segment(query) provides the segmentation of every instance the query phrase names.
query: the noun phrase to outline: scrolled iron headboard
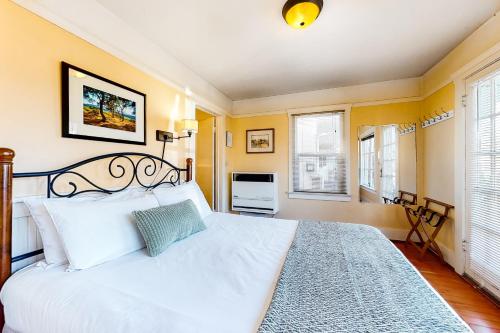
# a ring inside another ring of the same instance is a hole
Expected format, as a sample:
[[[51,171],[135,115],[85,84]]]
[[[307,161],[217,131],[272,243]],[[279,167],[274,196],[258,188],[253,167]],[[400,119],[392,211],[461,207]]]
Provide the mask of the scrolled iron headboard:
[[[186,164],[186,168],[178,168],[167,161],[150,154],[134,152],[124,152],[122,153],[112,153],[98,156],[84,160],[60,169],[44,172],[13,173],[13,178],[43,177],[47,177],[47,197],[49,198],[53,195],[57,197],[64,197],[68,198],[87,193],[101,193],[110,194],[119,192],[124,190],[131,186],[134,182],[144,189],[153,189],[164,184],[169,184],[173,186],[180,184],[181,180],[181,172],[186,172],[186,179],[191,179],[192,171],[192,159],[187,159]],[[107,160],[109,159],[107,170],[110,176],[115,179],[125,179],[127,183],[118,188],[106,188],[91,180],[80,172],[75,171],[79,168],[97,161]],[[64,182],[64,177],[70,175],[79,178],[83,183],[82,185],[71,180],[67,180],[67,184],[73,189],[69,192],[63,193],[58,192],[55,188],[57,184]],[[147,183],[141,178],[141,171],[145,178],[150,178]],[[162,175],[163,165],[167,166],[167,170]],[[91,188],[79,189],[85,185]],[[139,157],[135,161],[133,157]]]
[[[60,169],[42,172],[13,173],[13,161],[15,154],[13,150],[5,148],[0,148],[0,273],[0,289],[11,274],[11,263],[44,253],[42,249],[11,258],[12,232],[12,188],[13,178],[47,177],[47,198],[52,196],[69,198],[86,193],[101,193],[110,194],[122,191],[134,184],[146,189],[153,189],[163,184],[177,185],[181,184],[181,173],[185,171],[185,181],[190,181],[192,177],[192,158],[186,159],[186,168],[180,168],[163,159],[150,154],[134,152],[113,153],[98,156],[84,160]],[[90,179],[77,169],[97,161],[101,161],[109,159],[107,166],[107,171],[112,179],[123,179],[126,183],[117,188],[107,188]],[[78,178],[80,183],[67,178],[65,185],[72,189],[68,192],[62,193],[56,189],[57,184],[65,183],[65,176]],[[3,323],[3,310],[1,313],[0,323]],[[148,179],[147,183],[144,178]]]

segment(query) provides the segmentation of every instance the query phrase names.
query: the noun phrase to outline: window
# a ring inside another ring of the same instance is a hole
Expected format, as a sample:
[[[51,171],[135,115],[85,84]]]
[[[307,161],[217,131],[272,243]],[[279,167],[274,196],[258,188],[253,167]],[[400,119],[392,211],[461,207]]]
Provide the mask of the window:
[[[370,189],[375,190],[374,176],[375,172],[375,138],[374,133],[361,139],[360,156],[360,185],[361,185]]]
[[[346,156],[344,138],[344,112],[323,112],[317,113],[292,115],[293,144],[291,161],[293,193],[320,194],[347,194],[346,167]]]
[[[381,170],[381,196],[387,198],[392,199],[396,197],[398,192],[397,177],[398,147],[397,146],[398,141],[397,138],[397,127],[393,125],[389,126],[384,126],[382,132],[382,147]]]
[[[500,164],[500,71],[476,81],[469,87],[469,92],[472,96],[467,127],[469,142],[467,156],[467,213],[466,217],[468,249],[466,255],[466,273],[495,294],[500,295]]]

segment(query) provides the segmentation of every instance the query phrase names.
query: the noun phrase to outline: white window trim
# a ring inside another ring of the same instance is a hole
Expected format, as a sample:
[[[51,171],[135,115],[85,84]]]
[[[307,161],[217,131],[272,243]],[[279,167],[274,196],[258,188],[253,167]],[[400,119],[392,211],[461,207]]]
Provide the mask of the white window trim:
[[[374,128],[369,131],[365,132],[363,136],[358,139],[358,148],[359,152],[358,161],[359,168],[358,173],[358,178],[360,183],[360,187],[361,187],[366,190],[373,193],[376,193],[375,183],[375,179],[377,167],[377,154],[375,142],[375,132]],[[372,135],[373,137],[374,143],[373,152],[374,156],[373,175],[373,179],[374,185],[373,183],[373,188],[363,184],[361,184],[361,179],[362,179],[361,175],[362,171],[362,149],[361,147],[363,139],[371,135]]]
[[[351,104],[339,104],[335,105],[329,105],[312,107],[288,109],[287,112],[289,120],[289,186],[288,199],[318,200],[329,201],[339,201],[344,202],[351,201],[351,162],[350,155],[351,151],[350,142],[350,122]],[[293,115],[300,114],[327,112],[334,112],[339,111],[344,112],[344,136],[346,160],[346,180],[347,194],[329,194],[298,192],[293,192],[293,164],[294,138],[294,132]]]
[[[463,241],[466,240],[466,192],[466,169],[467,165],[466,156],[466,149],[468,140],[466,128],[466,116],[467,108],[463,103],[470,103],[470,97],[464,102],[463,97],[467,91],[466,79],[483,68],[500,57],[500,43],[499,43],[464,66],[452,75],[455,88],[455,145],[454,149],[455,157],[455,219],[455,233],[454,256],[450,263],[458,274],[463,275],[465,272],[465,266],[466,256],[463,250]]]

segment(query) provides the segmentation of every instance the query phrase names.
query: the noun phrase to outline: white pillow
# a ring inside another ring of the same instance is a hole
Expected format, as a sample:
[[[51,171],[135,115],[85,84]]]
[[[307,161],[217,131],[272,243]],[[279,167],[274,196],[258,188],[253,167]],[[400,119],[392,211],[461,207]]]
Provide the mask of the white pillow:
[[[203,219],[212,213],[212,211],[205,198],[201,190],[198,185],[194,180],[190,182],[176,186],[164,188],[157,188],[153,190],[153,192],[161,206],[174,204],[189,199],[191,199],[198,209],[200,215]]]
[[[47,264],[56,264],[54,265],[66,264],[68,261],[63,245],[52,220],[44,204],[47,201],[64,201],[77,202],[103,200],[105,201],[122,200],[142,196],[145,194],[143,189],[131,189],[110,195],[104,194],[94,194],[72,198],[53,198],[49,199],[45,198],[28,198],[23,201],[27,206],[41,236],[44,252],[45,260]]]
[[[144,247],[144,241],[137,227],[132,212],[136,210],[144,210],[159,206],[158,202],[153,195],[143,195],[136,198],[129,198],[118,200],[104,200],[84,202],[77,202],[48,200],[44,203],[52,219],[58,234],[61,240],[70,264],[69,269],[85,269],[119,257]]]
[[[67,257],[60,239],[52,220],[44,204],[44,201],[49,200],[56,200],[60,201],[69,200],[82,202],[81,201],[97,200],[97,197],[82,197],[73,199],[59,198],[50,199],[42,198],[33,198],[25,199],[24,202],[28,208],[41,236],[44,252],[45,260],[47,264],[64,264],[68,262]]]

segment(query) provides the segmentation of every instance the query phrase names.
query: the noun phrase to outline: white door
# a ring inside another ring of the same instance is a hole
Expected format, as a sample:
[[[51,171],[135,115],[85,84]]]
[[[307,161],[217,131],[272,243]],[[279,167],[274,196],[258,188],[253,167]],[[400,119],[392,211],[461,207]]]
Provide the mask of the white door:
[[[465,273],[493,294],[500,297],[500,66],[498,63],[467,79],[467,102],[466,135],[467,139],[466,162],[466,251]]]

